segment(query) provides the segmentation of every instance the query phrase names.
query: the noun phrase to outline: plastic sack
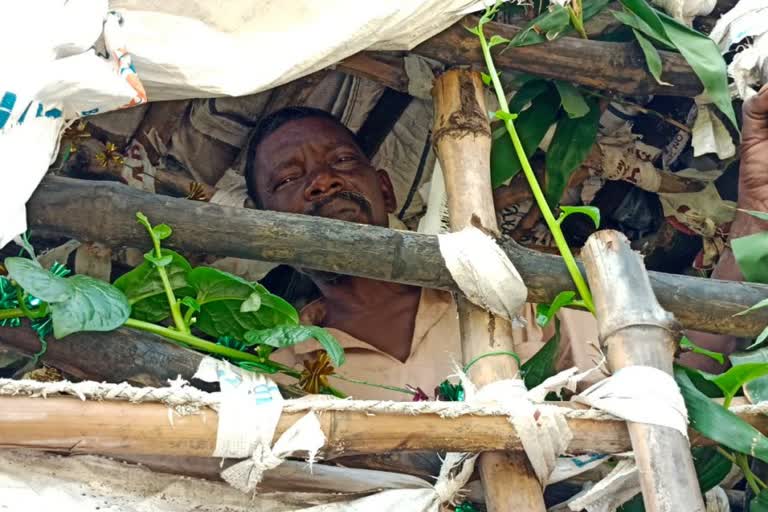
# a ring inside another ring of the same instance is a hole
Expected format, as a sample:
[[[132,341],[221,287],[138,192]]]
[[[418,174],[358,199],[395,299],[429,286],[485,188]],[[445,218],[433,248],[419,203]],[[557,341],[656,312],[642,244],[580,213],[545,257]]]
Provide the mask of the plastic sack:
[[[322,69],[363,50],[408,50],[453,24],[466,14],[493,4],[493,0],[389,0],[381,2],[349,0],[293,0],[289,2],[258,0],[226,3],[226,8],[206,0],[114,0],[109,4],[124,16],[128,43],[139,73],[153,101],[216,96],[241,96],[269,89]]]
[[[146,96],[125,49],[120,16],[107,11],[107,0],[36,0],[12,1],[12,19],[5,21],[3,35],[6,41],[15,41],[0,52],[0,154],[0,164],[6,185],[0,192],[0,216],[3,220],[0,230],[0,248],[26,229],[26,214],[24,206],[57,154],[59,136],[68,119],[146,102]],[[106,56],[100,56],[93,47],[102,36]]]

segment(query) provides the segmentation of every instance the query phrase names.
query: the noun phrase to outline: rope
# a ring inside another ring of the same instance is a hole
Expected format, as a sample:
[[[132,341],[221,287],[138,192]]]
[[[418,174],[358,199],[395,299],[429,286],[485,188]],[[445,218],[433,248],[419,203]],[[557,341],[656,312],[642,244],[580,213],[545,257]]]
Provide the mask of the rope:
[[[140,403],[150,402],[163,403],[172,407],[210,407],[216,410],[221,402],[221,393],[208,393],[187,385],[184,381],[170,381],[171,386],[166,388],[137,387],[124,383],[117,384],[90,382],[73,383],[68,381],[48,382],[8,379],[0,379],[0,396],[14,396],[45,397],[59,394],[76,396],[82,400],[118,400]],[[466,415],[483,416],[509,416],[509,407],[492,402],[477,403],[429,401],[419,402],[408,402],[361,400],[343,400],[319,395],[284,401],[283,412],[290,413],[335,411],[340,412],[360,412],[372,414],[389,414],[412,415],[432,414],[445,418],[453,418]],[[592,409],[576,409],[547,404],[537,404],[540,409],[563,414],[565,418],[602,421],[622,421],[613,415]]]

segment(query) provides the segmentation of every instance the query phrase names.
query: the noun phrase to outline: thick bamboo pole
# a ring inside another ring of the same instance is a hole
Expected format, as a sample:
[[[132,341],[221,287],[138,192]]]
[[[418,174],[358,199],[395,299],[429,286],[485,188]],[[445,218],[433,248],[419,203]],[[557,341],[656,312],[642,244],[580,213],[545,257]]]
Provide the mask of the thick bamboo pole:
[[[582,253],[597,312],[601,346],[606,351],[609,369],[614,371],[631,366],[650,366],[672,374],[675,348],[681,329],[672,315],[663,310],[656,300],[640,256],[632,250],[626,238],[618,232],[605,229],[590,236]],[[705,511],[687,439],[677,431],[668,427],[629,422],[628,427],[638,467],[646,512]]]
[[[131,403],[123,401],[82,401],[74,397],[57,396],[48,398],[10,397],[0,397],[0,447],[19,447],[63,451],[74,453],[100,453],[171,456],[211,456],[215,446],[218,418],[214,411],[204,408],[199,413],[183,416],[174,413],[171,424],[168,406],[156,403]],[[515,431],[506,416],[463,416],[444,418],[434,414],[408,414],[325,411],[318,416],[327,440],[323,453],[324,458],[404,451],[459,451],[476,452],[498,450],[520,451],[522,447]],[[574,454],[593,453],[621,453],[631,449],[630,439],[625,422],[616,420],[600,421],[569,417],[568,424],[574,436],[568,450]],[[738,415],[764,434],[768,433],[768,417],[756,411],[740,411]],[[306,413],[283,413],[274,436],[279,436]],[[710,441],[690,431],[692,445],[710,445]],[[552,404],[574,409],[584,409],[582,405],[564,402]]]
[[[444,173],[451,230],[456,231],[474,225],[492,233],[498,234],[490,177],[491,134],[483,94],[483,87],[479,73],[454,68],[437,78],[432,92],[434,101],[435,119],[433,131],[436,151]],[[486,504],[490,512],[513,510],[524,512],[545,511],[543,489],[525,455],[520,453],[513,455],[501,452],[486,452],[479,458],[479,468],[486,496]],[[464,362],[486,353],[501,350],[514,351],[511,341],[506,344],[493,335],[505,320],[497,318],[463,298],[457,300]],[[513,358],[489,358],[478,361],[473,367],[469,376],[477,386],[481,387],[498,380],[515,378],[518,374],[517,364]]]
[[[113,246],[150,247],[146,232],[135,220],[135,212],[142,211],[154,222],[165,222],[173,227],[174,234],[163,242],[165,246],[187,253],[204,253],[283,263],[297,266],[432,288],[457,290],[441,258],[437,240],[434,236],[307,216],[227,207],[146,193],[115,183],[48,177],[40,185],[28,204],[28,220],[33,234],[49,233],[85,241],[99,241]],[[649,272],[653,288],[662,306],[674,314],[686,328],[749,337],[756,337],[768,323],[768,307],[742,316],[732,316],[768,297],[768,285],[722,281],[653,272]],[[559,292],[573,289],[572,281],[560,258],[535,252],[513,243],[504,243],[503,248],[520,272],[528,288],[530,302],[551,302]]]

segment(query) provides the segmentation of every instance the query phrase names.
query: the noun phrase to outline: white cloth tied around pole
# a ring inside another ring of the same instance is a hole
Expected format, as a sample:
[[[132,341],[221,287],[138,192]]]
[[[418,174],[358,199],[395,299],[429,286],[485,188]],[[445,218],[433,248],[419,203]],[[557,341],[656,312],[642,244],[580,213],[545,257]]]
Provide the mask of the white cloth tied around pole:
[[[663,426],[677,430],[682,435],[688,438],[688,415],[684,400],[673,377],[664,371],[648,366],[629,366],[619,370],[606,379],[598,382],[577,396],[573,397],[573,400],[607,412],[626,421]]]
[[[527,300],[527,288],[514,265],[493,239],[475,227],[469,227],[457,232],[438,235],[440,252],[453,279],[467,298],[474,304],[511,321],[515,320],[520,309]]]
[[[214,456],[226,458],[248,458],[222,471],[221,476],[227,483],[244,492],[253,491],[262,479],[264,472],[277,467],[290,455],[299,451],[307,451],[311,465],[317,452],[324,445],[326,440],[315,412],[309,412],[282,434],[273,447],[270,447],[282,410],[283,400],[276,385],[263,375],[241,370],[226,362],[207,357],[201,363],[194,377],[209,382],[219,382],[221,389],[221,402],[218,408],[218,429]]]
[[[569,464],[559,456],[566,452],[573,435],[561,411],[553,408],[537,407],[537,403],[542,402],[549,392],[558,392],[564,388],[574,391],[578,382],[595,370],[579,373],[577,368],[571,368],[545,380],[543,383],[529,391],[521,379],[507,379],[491,383],[478,390],[463,372],[458,372],[468,401],[482,402],[491,401],[506,405],[509,411],[509,421],[515,428],[525,452],[538,479],[544,486],[552,482],[551,478],[559,466],[560,480],[563,473],[568,474],[566,478],[597,465],[599,459],[590,460],[581,465]]]

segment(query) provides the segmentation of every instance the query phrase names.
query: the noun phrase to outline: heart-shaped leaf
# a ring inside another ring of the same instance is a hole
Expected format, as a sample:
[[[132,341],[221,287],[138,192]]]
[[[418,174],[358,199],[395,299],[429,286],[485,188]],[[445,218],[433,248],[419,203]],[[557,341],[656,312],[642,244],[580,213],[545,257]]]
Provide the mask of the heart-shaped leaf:
[[[259,292],[253,292],[246,300],[242,302],[240,309],[241,312],[245,313],[250,312],[254,312],[259,310],[262,304],[261,295]]]
[[[139,302],[156,295],[161,295],[165,297],[163,284],[155,265],[147,261],[123,275],[114,282],[114,286],[122,291],[134,307]],[[163,258],[171,257],[171,262],[164,267],[172,289],[177,290],[188,287],[187,274],[191,269],[189,262],[182,255],[170,250],[162,249]]]
[[[743,386],[744,393],[750,402],[755,403],[768,400],[768,376],[763,376],[747,381]],[[747,364],[761,363],[768,366],[768,348],[763,348],[758,350],[731,354],[729,358],[735,368]]]
[[[252,344],[263,344],[278,348],[290,346],[312,339],[317,340],[327,353],[332,363],[336,367],[341,366],[344,362],[344,354],[343,349],[338,341],[326,330],[320,327],[298,325],[300,326],[281,326],[270,329],[253,331],[246,333],[245,337],[246,341]]]
[[[42,300],[50,303],[64,301],[74,293],[70,282],[66,279],[55,275],[45,269],[36,261],[19,257],[8,257],[4,261],[9,276],[15,281],[28,293]]]
[[[130,315],[131,308],[126,297],[119,289],[105,282],[83,275],[76,275],[67,279],[72,289],[72,293],[66,300],[50,304],[54,335],[57,339],[76,332],[85,331],[111,331],[123,325]]]

